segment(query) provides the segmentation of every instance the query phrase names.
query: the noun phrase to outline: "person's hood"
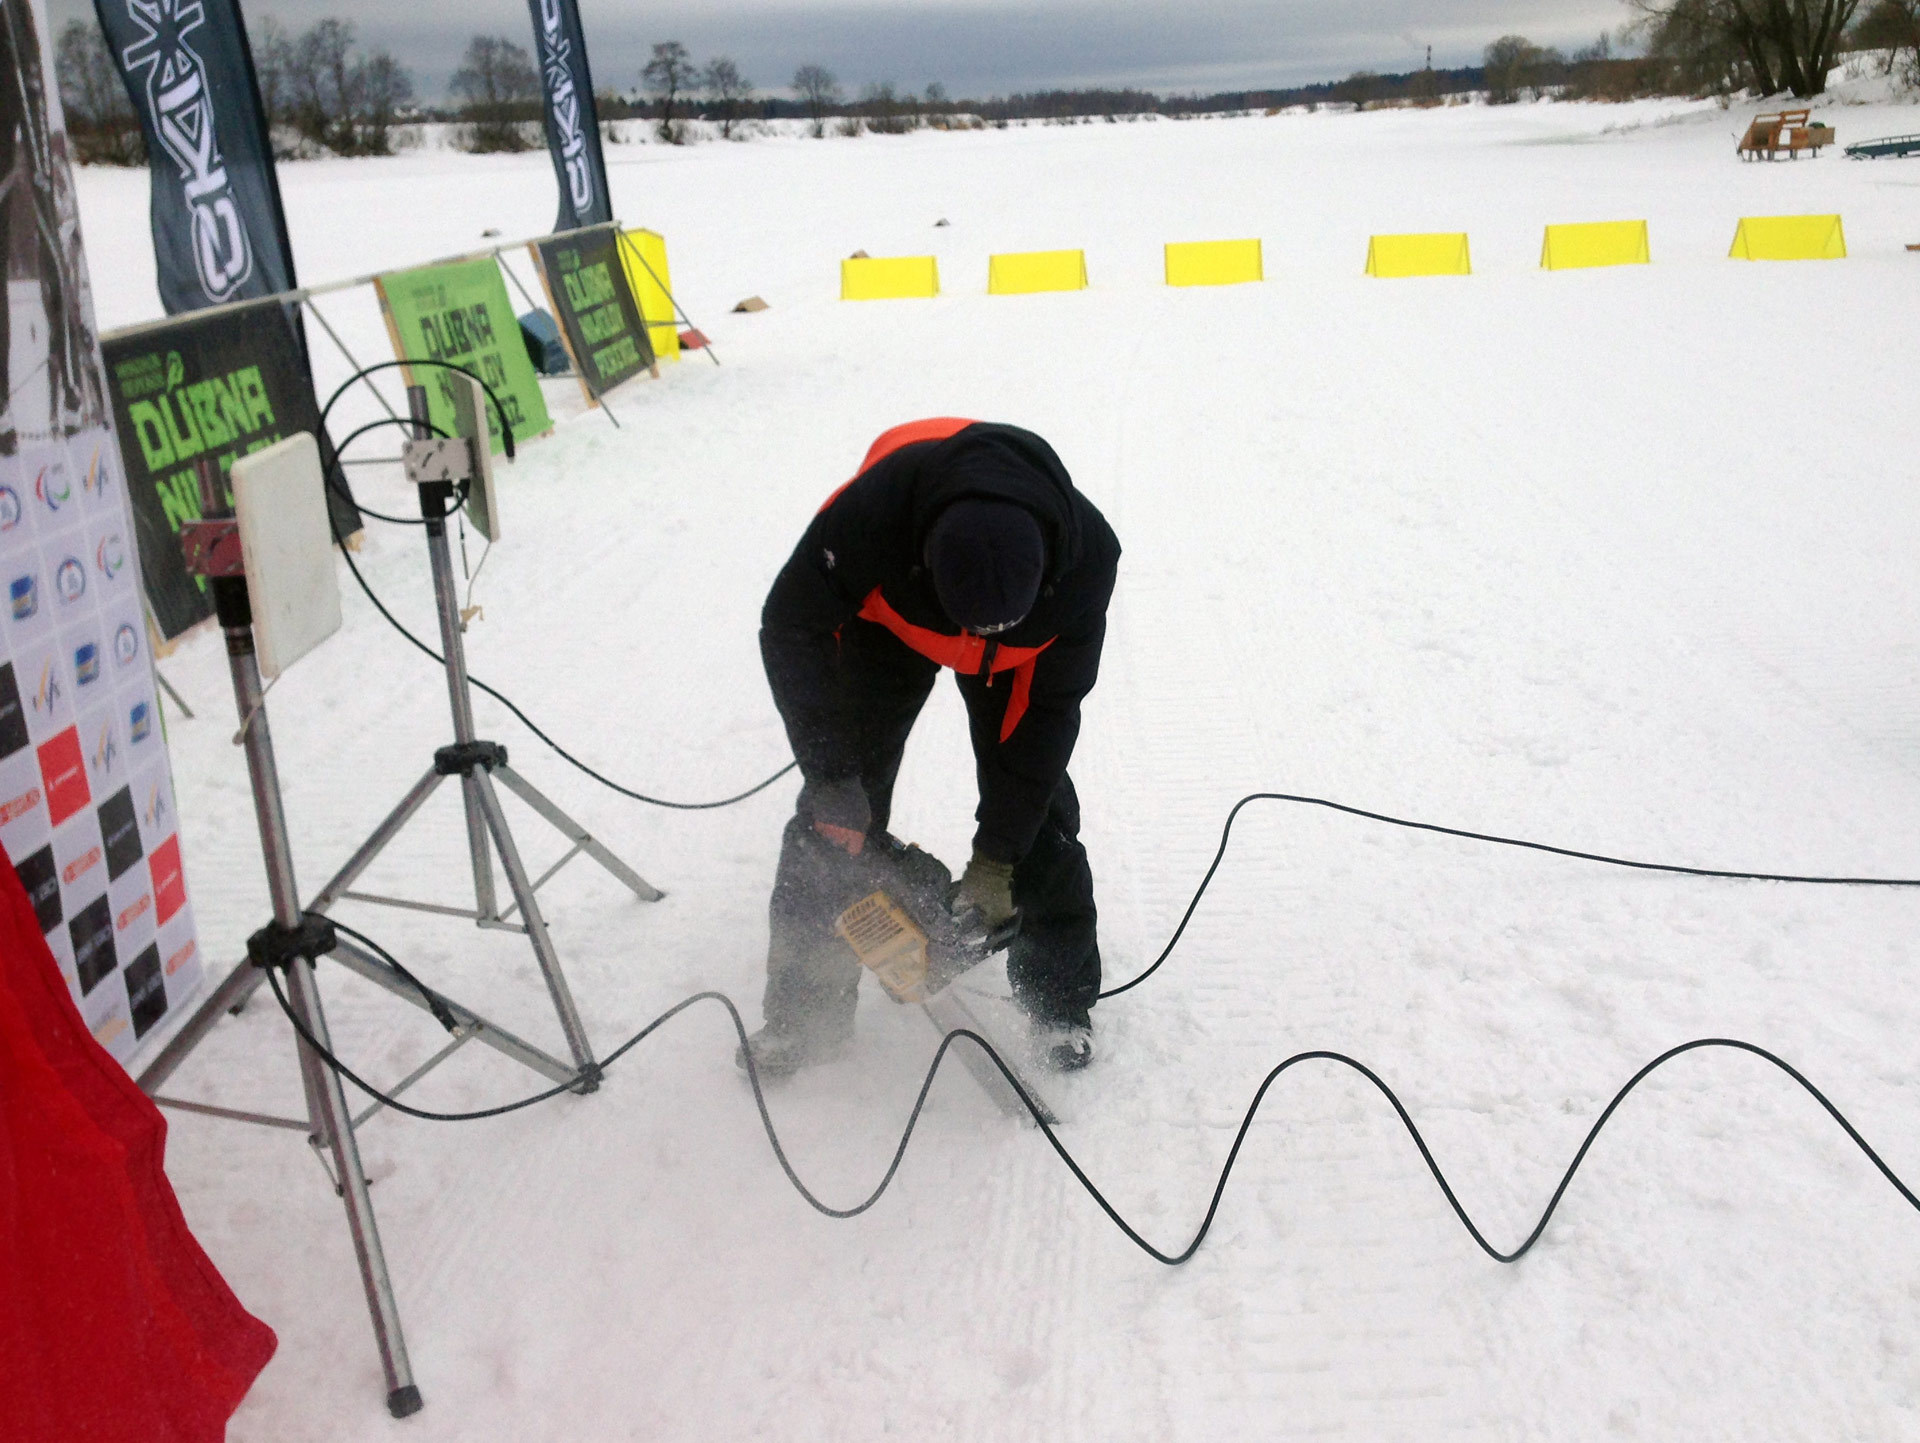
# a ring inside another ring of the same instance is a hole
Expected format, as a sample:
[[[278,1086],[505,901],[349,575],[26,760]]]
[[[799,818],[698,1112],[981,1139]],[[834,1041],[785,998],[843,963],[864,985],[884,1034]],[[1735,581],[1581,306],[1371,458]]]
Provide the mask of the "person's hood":
[[[921,462],[913,522],[916,555],[924,555],[928,533],[939,514],[956,501],[970,497],[1010,502],[1032,513],[1046,534],[1048,555],[1044,584],[1054,583],[1079,561],[1083,545],[1073,498],[1073,483],[1059,457],[1042,438],[1014,427],[978,423],[937,444]]]

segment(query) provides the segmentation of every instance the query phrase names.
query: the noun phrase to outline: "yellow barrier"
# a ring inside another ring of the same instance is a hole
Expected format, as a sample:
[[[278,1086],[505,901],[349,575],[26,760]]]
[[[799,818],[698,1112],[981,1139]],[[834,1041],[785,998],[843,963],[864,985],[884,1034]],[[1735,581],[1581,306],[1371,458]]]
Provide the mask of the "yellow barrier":
[[[1644,220],[1546,226],[1540,263],[1543,269],[1556,270],[1650,263],[1649,227]]]
[[[1729,258],[1753,260],[1841,259],[1847,255],[1841,217],[1837,215],[1801,215],[1797,216],[1747,217],[1740,219]]]
[[[625,230],[620,250],[629,285],[642,318],[646,321],[649,338],[656,358],[677,360],[680,352],[677,318],[670,295],[671,283],[665,239],[657,233],[643,229]]]
[[[1264,279],[1261,242],[1257,239],[1231,241],[1168,243],[1164,250],[1165,283],[1170,286],[1199,286],[1258,282]]]
[[[935,297],[940,293],[936,258],[932,256],[855,258],[841,261],[841,300],[867,300]]]
[[[1376,235],[1370,238],[1365,273],[1382,279],[1431,275],[1465,275],[1471,273],[1469,242],[1466,233],[1433,233],[1423,234]]]
[[[1084,252],[1078,249],[990,255],[988,289],[989,294],[1021,294],[1085,289],[1088,283]]]

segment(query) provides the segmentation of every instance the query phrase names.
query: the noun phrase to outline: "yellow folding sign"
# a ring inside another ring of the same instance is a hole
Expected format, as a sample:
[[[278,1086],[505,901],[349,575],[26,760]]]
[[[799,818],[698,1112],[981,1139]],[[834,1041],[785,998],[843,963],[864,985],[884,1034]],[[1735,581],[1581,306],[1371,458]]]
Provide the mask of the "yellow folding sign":
[[[936,258],[932,256],[908,257],[854,258],[841,261],[841,299],[846,300],[868,300],[935,297],[940,293]]]
[[[642,317],[646,322],[652,348],[657,359],[678,359],[680,352],[677,316],[670,293],[671,283],[665,239],[657,233],[642,228],[623,231],[620,251],[630,287]]]
[[[1546,226],[1541,259],[1541,268],[1555,270],[1650,263],[1649,228],[1644,220]]]
[[[1376,277],[1389,278],[1434,275],[1465,275],[1471,273],[1469,243],[1467,233],[1377,235],[1370,238],[1365,273]]]
[[[1740,219],[1729,258],[1753,260],[1841,259],[1847,255],[1841,216],[1835,214],[1758,217]]]
[[[1165,283],[1170,286],[1199,286],[1258,282],[1264,279],[1261,243],[1258,239],[1228,241],[1169,243],[1165,246]]]
[[[1088,283],[1084,252],[1080,250],[1057,250],[991,255],[989,265],[989,294],[1022,294],[1085,289]]]

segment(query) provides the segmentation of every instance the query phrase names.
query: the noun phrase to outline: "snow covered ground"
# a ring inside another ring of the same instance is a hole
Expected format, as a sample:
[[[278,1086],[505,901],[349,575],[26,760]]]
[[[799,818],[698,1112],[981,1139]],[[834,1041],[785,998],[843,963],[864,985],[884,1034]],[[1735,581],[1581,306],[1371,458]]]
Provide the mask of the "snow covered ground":
[[[620,430],[553,389],[563,422],[505,476],[506,540],[479,580],[471,663],[607,772],[676,798],[725,795],[786,760],[754,642],[763,589],[812,510],[888,423],[945,412],[1019,421],[1048,436],[1127,546],[1106,661],[1076,759],[1112,980],[1129,978],[1164,945],[1239,794],[1269,788],[1573,846],[1709,866],[1920,876],[1919,256],[1920,162],[1739,164],[1743,108],[1653,103],[1460,109],[610,150],[619,213],[667,234],[681,298],[719,348],[614,396]],[[1794,1085],[1751,1057],[1697,1053],[1658,1076],[1620,1112],[1534,1255],[1498,1268],[1456,1226],[1386,1104],[1353,1074],[1313,1065],[1289,1074],[1253,1131],[1209,1246],[1179,1271],[1134,1252],[1029,1130],[1000,1118],[958,1068],[943,1076],[893,1192],[855,1223],[807,1211],[770,1159],[717,1008],[690,1012],[622,1062],[601,1094],[463,1128],[378,1118],[360,1135],[426,1411],[391,1424],[340,1208],[298,1137],[175,1114],[169,1165],[196,1232],[283,1346],[232,1426],[235,1439],[1281,1439],[1891,1439],[1920,1433],[1920,1221]],[[1349,1050],[1398,1087],[1469,1208],[1503,1247],[1525,1235],[1598,1108],[1653,1053],[1698,1034],[1749,1037],[1802,1066],[1909,1178],[1920,1178],[1920,894],[1712,882],[1628,873],[1268,806],[1248,811],[1206,907],[1159,978],[1097,1010],[1100,1063],[1055,1088],[1069,1144],[1129,1218],[1163,1246],[1184,1245],[1259,1077],[1298,1049]],[[791,784],[721,814],[666,815],[596,789],[482,699],[483,732],[670,895],[649,907],[577,864],[543,893],[591,1033],[604,1049],[693,989],[722,988],[757,1016],[766,893]],[[277,685],[270,703],[303,887],[316,888],[416,776],[447,732],[442,681],[347,587],[347,629]],[[544,230],[555,200],[547,159],[427,155],[282,168],[302,277],[346,276]],[[171,727],[190,882],[212,956],[232,959],[268,909],[219,640],[201,635],[163,666],[201,715]],[[936,1038],[870,989],[855,1056],[779,1090],[772,1107],[800,1169],[834,1202],[862,1197],[884,1168]],[[343,908],[447,991],[558,1047],[525,945],[446,920]],[[79,191],[103,324],[155,315],[141,176],[87,171]],[[898,830],[960,861],[973,802],[958,700],[943,686],[908,751]],[[173,1089],[232,1106],[299,1107],[291,1037],[266,1002],[222,1024]],[[325,994],[340,1050],[394,1080],[436,1044],[431,1020],[332,970]],[[1723,259],[1740,215],[1841,211],[1852,255],[1842,264],[1754,265]],[[1551,275],[1535,269],[1546,222],[1648,219],[1653,266]],[[947,294],[932,303],[840,304],[835,262],[854,249],[939,255]],[[1469,230],[1473,278],[1380,283],[1360,275],[1370,231]],[[1201,291],[1159,285],[1161,242],[1254,235],[1266,240],[1267,284]],[[458,903],[460,836],[450,799],[386,861],[376,881]],[[989,251],[1084,245],[1093,289],[1024,299],[983,295]],[[405,619],[433,626],[418,538],[375,527],[362,564]],[[418,1090],[425,1106],[478,1107],[538,1081],[472,1048]],[[1836,107],[1841,142],[1917,129],[1910,107]],[[387,354],[370,302],[328,307],[364,360]],[[405,504],[397,479],[362,476],[371,503]],[[529,818],[521,839],[537,860],[559,850]]]

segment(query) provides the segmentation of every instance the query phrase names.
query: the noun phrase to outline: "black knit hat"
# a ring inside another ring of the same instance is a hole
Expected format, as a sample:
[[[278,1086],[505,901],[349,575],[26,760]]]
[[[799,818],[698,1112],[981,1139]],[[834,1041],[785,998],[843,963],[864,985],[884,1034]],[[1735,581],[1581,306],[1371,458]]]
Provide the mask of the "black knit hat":
[[[954,624],[975,632],[1002,629],[1027,617],[1038,594],[1046,566],[1046,547],[1040,523],[1025,508],[1006,502],[965,497],[943,510],[928,533],[925,556],[940,605]]]

